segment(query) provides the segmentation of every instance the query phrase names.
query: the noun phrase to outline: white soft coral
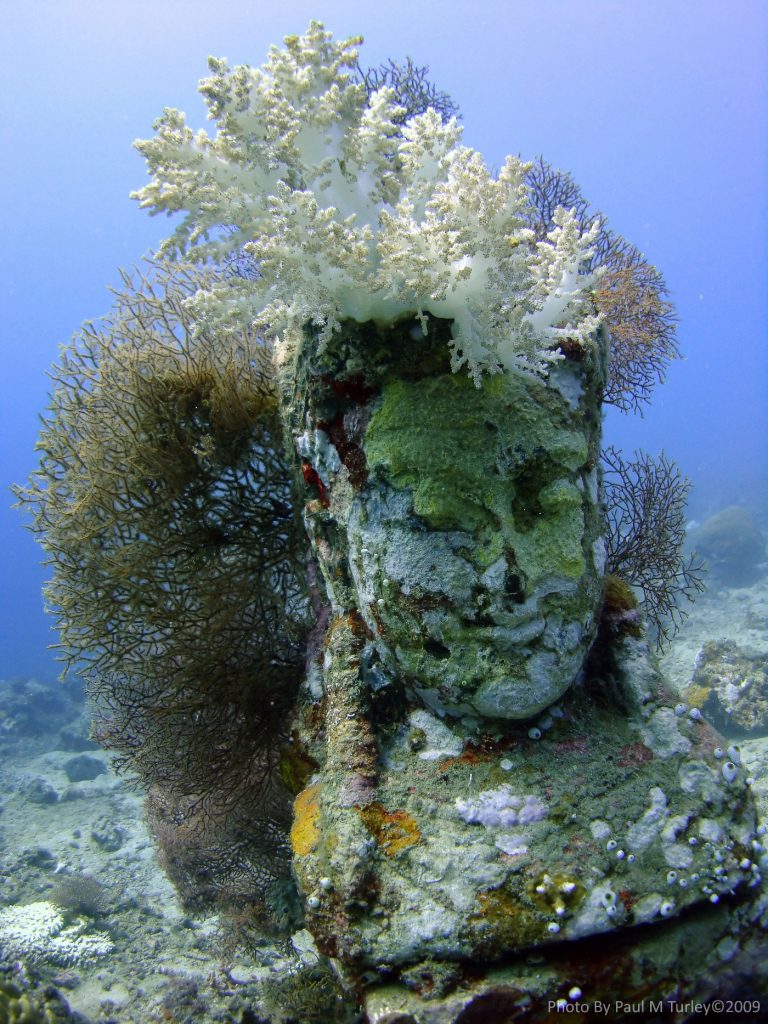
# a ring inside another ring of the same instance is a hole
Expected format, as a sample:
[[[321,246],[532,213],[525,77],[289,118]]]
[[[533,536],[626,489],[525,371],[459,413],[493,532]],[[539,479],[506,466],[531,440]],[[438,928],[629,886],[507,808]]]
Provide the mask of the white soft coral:
[[[218,262],[244,249],[255,258],[260,273],[254,279],[225,281],[195,299],[201,317],[223,320],[246,319],[279,341],[286,329],[316,324],[323,345],[344,318],[390,320],[409,313],[422,321],[426,313],[453,320],[452,369],[466,368],[478,384],[482,373],[507,369],[544,373],[563,333],[584,343],[598,324],[584,300],[593,283],[581,270],[598,226],[581,236],[574,214],[559,209],[549,239],[535,243],[526,223],[525,163],[510,156],[498,176],[492,176],[478,152],[460,145],[461,127],[430,109],[397,126],[400,109],[390,88],[371,95],[346,72],[357,61],[356,39],[336,43],[319,22],[312,22],[305,37],[287,37],[284,51],[273,47],[264,68],[230,67],[222,60],[210,60],[212,75],[200,84],[217,134],[193,133],[178,110],[165,110],[154,139],[138,142],[153,180],[134,196],[153,212],[184,213],[182,222],[161,248],[161,255],[183,253]]]

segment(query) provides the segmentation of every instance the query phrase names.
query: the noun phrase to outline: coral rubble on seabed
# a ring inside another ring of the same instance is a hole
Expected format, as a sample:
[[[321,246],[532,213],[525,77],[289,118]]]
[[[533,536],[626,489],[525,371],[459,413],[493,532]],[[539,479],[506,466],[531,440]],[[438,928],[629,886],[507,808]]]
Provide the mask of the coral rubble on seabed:
[[[742,669],[742,681],[750,682],[754,675],[754,666],[768,664],[768,573],[748,587],[718,587],[714,583],[697,600],[669,651],[662,660],[662,671],[692,709],[700,706],[705,722],[714,709],[721,711],[720,703],[706,687],[699,685],[708,678],[700,669],[710,661],[709,652],[719,652],[732,662],[733,678],[731,685],[734,691],[738,691],[738,670]],[[765,729],[756,729],[747,736],[741,735],[734,742],[756,800],[763,823],[768,826],[768,736]],[[768,684],[763,680],[754,680],[750,692],[761,684],[763,697],[768,697]],[[711,723],[720,728],[725,725],[722,714],[719,721]],[[724,752],[723,761],[728,756],[729,746]]]
[[[662,659],[662,669],[666,677],[681,691],[690,684],[693,678],[697,656],[706,642],[732,641],[753,652],[768,655],[768,573],[750,586],[742,587],[721,587],[708,578],[706,592],[698,597],[672,646]]]
[[[0,987],[0,1021],[38,1000],[40,1020],[60,1020],[63,1003],[44,993],[47,986],[54,985],[81,1021],[121,1024],[145,1024],[154,1020],[279,1021],[265,1009],[262,989],[296,971],[297,959],[265,940],[256,960],[241,951],[223,951],[222,932],[215,916],[191,919],[183,915],[170,882],[156,865],[153,845],[143,821],[142,796],[110,770],[110,756],[96,749],[88,754],[102,762],[107,771],[91,780],[71,784],[65,769],[72,756],[72,736],[82,730],[81,707],[74,703],[55,720],[62,732],[19,737],[12,717],[0,735],[0,933],[0,963],[4,988]],[[51,905],[78,885],[62,885],[63,878],[97,878],[105,888],[90,915]],[[0,680],[0,705],[12,707],[11,683]],[[39,928],[33,937],[36,949],[24,943],[43,910],[49,928]],[[36,683],[36,688],[58,698],[60,685]],[[71,938],[64,952],[71,962],[63,962],[57,937]],[[25,921],[23,933],[10,927],[17,917]],[[42,802],[31,797],[42,790],[49,796]],[[78,948],[97,955],[76,957]],[[11,958],[24,966],[12,969]]]

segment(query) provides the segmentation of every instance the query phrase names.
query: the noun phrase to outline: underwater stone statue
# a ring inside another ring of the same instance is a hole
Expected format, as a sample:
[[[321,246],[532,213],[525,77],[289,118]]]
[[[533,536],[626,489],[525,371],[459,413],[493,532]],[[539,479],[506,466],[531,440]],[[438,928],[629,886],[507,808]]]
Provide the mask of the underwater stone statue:
[[[511,156],[495,177],[476,152],[460,145],[460,127],[431,109],[400,123],[403,112],[386,86],[369,96],[342,68],[356,65],[355,40],[336,44],[317,22],[304,38],[290,37],[261,70],[211,61],[212,76],[200,85],[220,132],[193,134],[179,112],[166,110],[154,139],[138,143],[154,179],[135,195],[151,212],[187,212],[162,254],[189,248],[192,257],[225,260],[243,252],[254,261],[254,274],[231,278],[199,294],[194,303],[205,323],[252,322],[274,339],[280,393],[289,439],[322,506],[329,507],[333,571],[321,562],[334,612],[355,609],[373,635],[382,670],[409,675],[423,705],[458,717],[525,719],[553,702],[575,679],[593,635],[605,560],[599,497],[600,413],[608,347],[592,294],[596,275],[584,272],[600,223],[582,232],[574,212],[558,206],[547,238],[535,239],[524,176],[530,166]],[[349,582],[333,577],[341,560],[348,563]],[[388,615],[396,591],[403,595],[394,618]]]
[[[525,164],[510,156],[497,176],[460,139],[460,127],[431,109],[405,120],[391,89],[368,92],[344,70],[356,66],[355,40],[337,44],[314,22],[257,70],[214,60],[201,88],[218,132],[192,132],[181,113],[166,109],[153,139],[139,143],[153,179],[136,196],[150,211],[185,215],[160,253],[231,270],[189,278],[175,312],[188,351],[227,340],[226,369],[258,366],[270,344],[285,447],[297,477],[309,543],[308,594],[316,617],[283,762],[296,793],[290,844],[307,927],[379,1024],[546,1018],[558,1000],[701,997],[735,986],[760,953],[760,843],[752,800],[735,747],[724,753],[716,733],[666,691],[626,593],[607,584],[599,460],[602,404],[610,359],[611,324],[592,262],[601,227],[560,206],[537,234]],[[227,522],[193,524],[196,538],[206,531],[215,565],[227,565]],[[262,727],[285,728],[282,690],[265,688]],[[212,427],[189,451],[193,473],[221,444]],[[185,427],[216,418],[210,396],[185,416]],[[276,624],[301,603],[289,587]],[[270,550],[266,545],[257,588],[269,582]],[[234,494],[243,483],[236,468],[225,479]],[[248,541],[248,524],[238,524],[238,544]]]
[[[577,676],[594,635],[605,561],[598,481],[601,382],[604,374],[604,341],[599,338],[551,371],[547,380],[501,375],[483,379],[479,385],[449,369],[450,321],[427,318],[425,335],[406,318],[392,325],[346,322],[319,356],[310,331],[286,342],[278,377],[286,428],[309,499],[305,519],[333,613],[359,616],[369,637],[368,681],[375,689],[403,679],[408,699],[438,716],[461,719],[470,730],[484,719],[529,719],[559,698]]]
[[[634,620],[591,648],[602,592],[601,525],[595,464],[603,360],[599,348],[559,367],[545,381],[485,377],[480,386],[450,372],[444,346],[450,324],[432,317],[416,354],[408,324],[345,323],[319,355],[316,331],[308,329],[287,339],[277,378],[286,431],[305,484],[305,523],[316,568],[315,597],[325,629],[314,634],[293,740],[315,771],[296,800],[292,839],[295,870],[306,901],[306,919],[321,951],[339,963],[348,981],[365,990],[370,1021],[464,1021],[466,1012],[512,1014],[530,1002],[531,1020],[572,990],[617,1001],[643,997],[651,978],[660,997],[705,996],[722,990],[736,928],[744,947],[734,978],[760,956],[759,925],[748,900],[738,915],[725,900],[753,893],[760,880],[755,814],[735,747],[722,755],[718,735],[667,692]],[[618,935],[596,963],[587,940],[606,933]],[[560,961],[564,939],[574,943],[565,971]],[[526,957],[535,948],[535,971]]]
[[[152,210],[183,209],[187,216],[167,245],[221,258],[241,245],[259,270],[198,297],[199,315],[228,322],[244,315],[272,334],[286,442],[304,484],[304,518],[315,568],[314,599],[319,615],[295,723],[294,744],[314,770],[296,799],[291,844],[309,926],[322,952],[335,959],[349,981],[365,991],[371,1021],[469,1021],[468,1007],[537,1010],[576,991],[620,999],[655,991],[664,996],[710,992],[722,983],[736,927],[747,950],[753,919],[720,901],[757,885],[755,817],[735,750],[721,764],[711,730],[674,707],[641,639],[614,635],[613,656],[588,660],[603,592],[604,551],[598,463],[608,343],[593,297],[595,275],[584,273],[599,226],[582,234],[572,211],[556,210],[548,238],[533,240],[521,162],[510,158],[496,179],[477,154],[460,146],[457,124],[429,111],[399,126],[386,88],[367,99],[339,70],[353,55],[315,24],[260,71],[217,64],[202,89],[221,128],[216,138],[191,134],[175,112],[166,113],[155,140],[139,144],[156,178],[137,195]],[[583,943],[605,932],[615,935],[599,964]],[[199,243],[205,232],[234,221],[237,231]],[[538,951],[533,973],[524,953]]]

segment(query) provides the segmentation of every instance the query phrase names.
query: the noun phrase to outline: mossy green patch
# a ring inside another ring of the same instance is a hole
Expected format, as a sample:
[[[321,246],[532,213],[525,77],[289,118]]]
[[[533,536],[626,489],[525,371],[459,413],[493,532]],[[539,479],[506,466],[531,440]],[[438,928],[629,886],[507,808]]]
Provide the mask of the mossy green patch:
[[[298,795],[307,785],[309,779],[319,766],[318,762],[303,747],[295,731],[291,738],[291,742],[280,750],[279,772],[283,781],[294,796]]]
[[[395,488],[412,490],[415,513],[432,529],[475,532],[481,538],[470,556],[481,569],[497,560],[501,546],[514,553],[516,564],[530,587],[551,573],[577,579],[584,571],[582,540],[584,532],[583,496],[576,483],[578,470],[587,462],[587,441],[558,396],[542,383],[506,377],[486,379],[479,390],[463,375],[446,375],[413,381],[393,380],[384,386],[380,405],[372,415],[365,438],[365,452],[370,471],[385,475]]]

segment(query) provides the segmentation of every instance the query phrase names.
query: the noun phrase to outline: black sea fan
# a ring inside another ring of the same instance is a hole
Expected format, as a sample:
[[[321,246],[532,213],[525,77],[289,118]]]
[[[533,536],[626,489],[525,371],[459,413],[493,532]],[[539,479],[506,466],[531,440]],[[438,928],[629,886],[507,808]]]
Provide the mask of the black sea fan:
[[[643,608],[649,621],[656,630],[659,647],[663,647],[675,634],[686,614],[680,604],[681,599],[693,600],[694,593],[704,589],[702,574],[703,566],[695,554],[686,557],[684,553],[685,529],[685,509],[690,483],[662,453],[655,459],[644,453],[636,453],[633,460],[626,462],[615,448],[609,447],[602,454],[604,469],[604,499],[606,514],[607,571],[641,591]]]
[[[93,876],[81,873],[56,875],[50,897],[51,901],[61,909],[72,913],[89,917],[99,917],[107,911],[110,903],[108,888]]]
[[[391,59],[375,68],[362,69],[358,63],[356,69],[357,73],[369,96],[378,89],[388,87],[394,89],[396,102],[406,111],[401,117],[403,122],[416,115],[424,113],[430,107],[438,112],[444,121],[454,116],[460,117],[458,106],[447,93],[437,88],[428,78],[429,67],[417,65],[408,56],[404,64]]]
[[[247,329],[209,331],[188,309],[186,299],[211,282],[211,273],[176,264],[156,263],[144,275],[125,276],[111,315],[99,324],[87,323],[63,353],[52,374],[56,385],[38,444],[42,461],[29,486],[16,491],[28,509],[54,572],[45,592],[60,629],[59,649],[67,665],[81,673],[96,707],[95,736],[118,753],[118,766],[133,772],[145,788],[157,787],[190,814],[249,821],[254,844],[262,850],[276,820],[286,832],[291,800],[275,770],[295,692],[302,677],[309,615],[302,568],[304,543],[293,505],[291,474],[284,456],[269,350],[257,335]]]
[[[574,211],[581,231],[586,231],[599,219],[600,225],[592,256],[584,271],[600,270],[594,297],[596,308],[601,313],[610,337],[609,373],[603,401],[625,412],[641,412],[644,404],[649,403],[654,386],[664,381],[669,363],[680,356],[676,341],[676,317],[663,276],[634,245],[607,227],[605,217],[590,207],[570,174],[557,170],[540,157],[532,165],[525,179],[530,198],[529,223],[537,239],[544,239],[553,228],[555,210],[560,206]]]

